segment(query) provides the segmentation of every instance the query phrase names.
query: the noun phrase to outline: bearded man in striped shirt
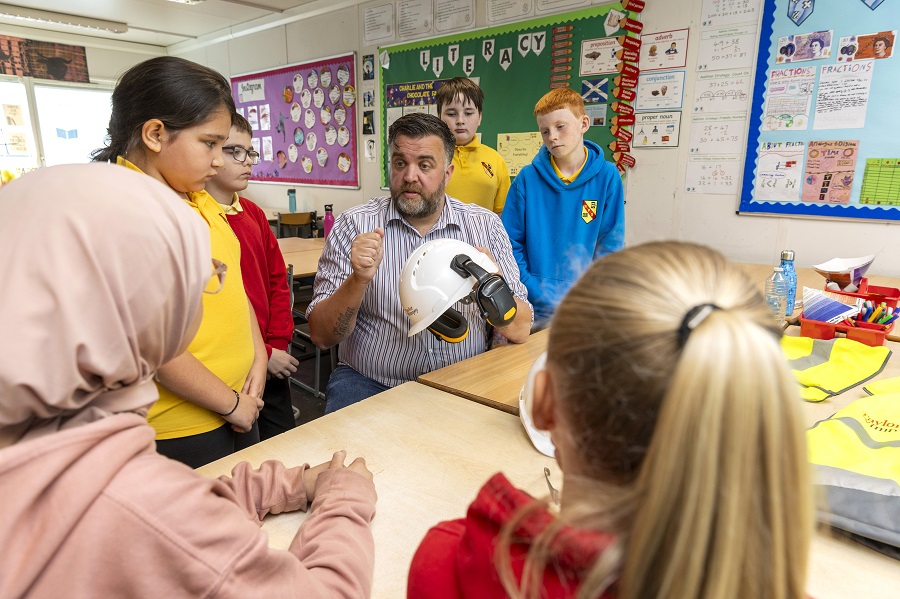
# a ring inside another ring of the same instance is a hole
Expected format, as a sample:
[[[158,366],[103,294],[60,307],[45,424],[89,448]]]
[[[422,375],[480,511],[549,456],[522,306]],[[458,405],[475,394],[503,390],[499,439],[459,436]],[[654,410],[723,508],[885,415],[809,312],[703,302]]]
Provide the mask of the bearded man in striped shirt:
[[[426,331],[408,338],[410,323],[399,301],[398,286],[401,270],[410,254],[423,244],[434,239],[453,238],[484,250],[495,260],[516,299],[517,313],[511,324],[496,331],[511,342],[522,343],[530,333],[533,316],[507,234],[498,216],[477,205],[464,203],[445,194],[445,187],[453,171],[452,161],[456,138],[444,122],[424,112],[399,117],[389,128],[390,176],[390,196],[379,197],[343,212],[333,226],[318,265],[313,299],[307,311],[313,343],[324,350],[340,343],[339,362],[327,385],[326,414],[424,374],[488,350],[490,328],[474,304],[454,306],[468,319],[470,334],[460,343],[449,343]]]

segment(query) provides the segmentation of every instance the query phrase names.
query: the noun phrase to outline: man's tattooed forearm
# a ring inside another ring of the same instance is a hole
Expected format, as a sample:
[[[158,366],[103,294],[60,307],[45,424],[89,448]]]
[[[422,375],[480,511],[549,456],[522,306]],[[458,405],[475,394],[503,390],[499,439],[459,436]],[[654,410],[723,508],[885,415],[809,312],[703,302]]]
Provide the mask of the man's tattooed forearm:
[[[354,307],[350,307],[343,313],[339,315],[336,322],[332,333],[342,339],[347,334],[349,326],[355,315],[358,308]]]

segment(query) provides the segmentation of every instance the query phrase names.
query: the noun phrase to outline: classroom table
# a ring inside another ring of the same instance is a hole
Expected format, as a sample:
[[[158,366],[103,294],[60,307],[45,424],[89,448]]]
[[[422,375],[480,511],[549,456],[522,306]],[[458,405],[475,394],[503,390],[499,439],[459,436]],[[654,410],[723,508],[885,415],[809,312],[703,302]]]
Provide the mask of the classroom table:
[[[276,240],[282,253],[319,250],[320,254],[324,250],[325,244],[325,238],[320,238],[283,237]]]
[[[422,375],[418,378],[418,382],[515,415],[519,414],[518,400],[519,394],[531,366],[540,354],[546,350],[549,330],[545,330],[532,334],[523,344],[514,344],[510,343],[468,359]]]
[[[267,459],[279,459],[289,465],[324,462],[338,449],[347,449],[349,461],[361,454],[374,474],[379,498],[372,526],[376,550],[373,599],[404,597],[408,568],[414,551],[427,530],[438,521],[462,517],[481,485],[496,471],[502,471],[516,485],[539,497],[548,494],[542,468],[550,467],[552,483],[559,488],[562,476],[555,462],[537,452],[529,442],[517,417],[418,383],[407,383],[304,425],[198,469],[199,474],[210,477],[228,474],[236,463],[246,460],[256,465]],[[900,586],[900,563],[846,539],[819,531],[813,539],[807,592],[816,599],[846,599],[851,596],[872,599],[894,599]],[[271,547],[286,549],[306,515],[302,512],[268,516],[263,523]],[[803,404],[810,423],[846,402],[842,396],[819,404]],[[900,368],[892,365],[882,376],[894,376]]]
[[[376,549],[373,599],[405,597],[407,573],[413,553],[428,529],[441,520],[462,517],[481,485],[496,471],[503,471],[514,484],[537,496],[548,494],[542,468],[550,467],[552,481],[558,488],[562,476],[555,461],[540,454],[531,445],[517,417],[411,381],[198,469],[198,473],[211,477],[228,474],[236,463],[245,460],[257,465],[267,459],[279,459],[289,465],[326,462],[336,450],[347,449],[348,462],[362,454],[374,475],[378,496],[377,511],[372,526]],[[286,549],[306,514],[292,513],[266,517],[263,525],[272,547]]]
[[[319,259],[324,248],[325,240],[318,238],[307,238],[290,237],[277,239],[285,264],[293,265],[293,273],[295,278],[310,277],[316,274]]]

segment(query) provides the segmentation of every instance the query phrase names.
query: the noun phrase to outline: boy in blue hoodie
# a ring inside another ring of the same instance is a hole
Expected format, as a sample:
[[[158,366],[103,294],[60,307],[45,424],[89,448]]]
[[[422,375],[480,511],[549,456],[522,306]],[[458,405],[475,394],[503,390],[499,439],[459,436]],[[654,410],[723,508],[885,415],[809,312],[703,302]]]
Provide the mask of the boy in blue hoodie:
[[[569,88],[558,88],[544,95],[535,106],[534,112],[544,145],[532,162],[521,170],[511,186],[501,218],[510,238],[522,281],[527,287],[529,299],[535,307],[535,327],[545,326],[562,297],[593,260],[624,247],[624,195],[621,177],[614,165],[606,161],[601,147],[583,137],[590,125],[581,96]]]

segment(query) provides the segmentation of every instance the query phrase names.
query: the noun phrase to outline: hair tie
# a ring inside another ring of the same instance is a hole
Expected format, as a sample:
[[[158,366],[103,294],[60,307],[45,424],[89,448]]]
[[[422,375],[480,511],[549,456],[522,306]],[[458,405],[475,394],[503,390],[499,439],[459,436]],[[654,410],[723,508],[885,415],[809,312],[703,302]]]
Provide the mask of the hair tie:
[[[682,321],[678,331],[678,336],[679,348],[684,346],[691,332],[705,320],[713,310],[721,310],[720,306],[710,303],[700,304],[692,308],[687,312]]]

